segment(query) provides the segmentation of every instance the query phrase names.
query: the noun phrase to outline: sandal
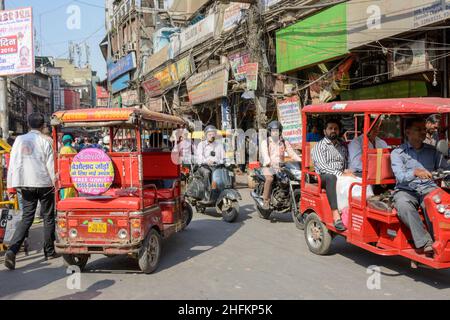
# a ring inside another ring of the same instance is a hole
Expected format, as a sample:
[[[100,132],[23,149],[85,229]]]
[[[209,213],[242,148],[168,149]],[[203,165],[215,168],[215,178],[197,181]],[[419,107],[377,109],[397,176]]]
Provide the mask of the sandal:
[[[338,220],[334,222],[334,226],[336,229],[337,230],[341,232],[346,231],[347,229],[343,223],[341,219],[338,219]]]

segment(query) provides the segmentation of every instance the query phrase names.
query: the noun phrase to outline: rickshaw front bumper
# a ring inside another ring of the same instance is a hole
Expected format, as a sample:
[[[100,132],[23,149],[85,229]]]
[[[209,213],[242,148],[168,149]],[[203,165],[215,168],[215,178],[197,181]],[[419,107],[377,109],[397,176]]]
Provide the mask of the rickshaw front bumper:
[[[96,244],[74,243],[55,243],[55,251],[59,254],[93,254],[116,255],[121,255],[134,254],[138,253],[141,247],[142,242],[136,242],[138,243],[124,244]]]

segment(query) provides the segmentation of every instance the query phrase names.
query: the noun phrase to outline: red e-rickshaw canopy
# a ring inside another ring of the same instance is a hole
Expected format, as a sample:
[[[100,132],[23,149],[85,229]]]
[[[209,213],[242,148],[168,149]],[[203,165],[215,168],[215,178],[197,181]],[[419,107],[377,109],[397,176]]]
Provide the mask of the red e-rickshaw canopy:
[[[316,114],[319,113],[365,113],[369,112],[373,114],[421,114],[444,113],[450,113],[450,99],[442,98],[403,98],[399,99],[385,99],[369,100],[347,101],[342,101],[316,105],[309,105],[304,107],[302,111],[306,113]]]
[[[55,113],[52,118],[52,123],[62,124],[75,123],[98,122],[104,123],[107,122],[129,122],[136,118],[140,118],[144,120],[166,122],[181,125],[185,124],[185,121],[179,117],[147,110],[143,109],[127,108],[95,108],[91,109],[82,109],[66,111],[60,111]]]

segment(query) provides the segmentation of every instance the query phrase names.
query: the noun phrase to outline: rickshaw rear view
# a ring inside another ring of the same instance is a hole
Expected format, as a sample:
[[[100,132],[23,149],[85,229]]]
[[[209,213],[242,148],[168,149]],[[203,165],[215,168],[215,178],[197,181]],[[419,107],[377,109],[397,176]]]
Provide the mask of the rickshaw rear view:
[[[56,113],[52,118],[54,150],[58,150],[58,137],[60,132],[76,128],[88,133],[100,130],[109,136],[109,144],[102,149],[89,147],[81,150],[76,154],[55,154],[55,170],[57,174],[56,195],[57,218],[56,243],[57,252],[62,254],[66,264],[75,265],[83,269],[86,265],[90,256],[94,254],[102,254],[107,256],[126,255],[134,257],[143,273],[150,273],[156,270],[160,259],[163,239],[185,229],[192,219],[192,208],[184,201],[180,187],[180,167],[171,161],[170,145],[163,145],[162,132],[168,132],[184,124],[183,120],[175,117],[138,109],[88,109]],[[64,197],[64,190],[76,188],[75,197]]]

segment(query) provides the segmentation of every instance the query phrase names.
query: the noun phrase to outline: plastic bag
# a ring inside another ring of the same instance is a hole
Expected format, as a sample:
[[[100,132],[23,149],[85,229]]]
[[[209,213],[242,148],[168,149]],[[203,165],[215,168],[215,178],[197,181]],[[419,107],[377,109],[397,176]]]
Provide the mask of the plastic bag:
[[[3,243],[8,245],[12,239],[17,228],[22,219],[22,211],[20,210],[14,210],[10,209],[8,213],[8,219],[7,221]]]
[[[338,209],[341,211],[349,206],[348,200],[350,188],[353,183],[357,182],[362,184],[362,180],[361,178],[345,176],[339,176],[337,180],[337,184],[336,188],[337,194],[337,199]],[[352,188],[352,194],[353,198],[360,198],[362,195],[362,190],[361,186],[357,185]],[[367,198],[374,196],[373,190],[371,186],[367,186]]]

